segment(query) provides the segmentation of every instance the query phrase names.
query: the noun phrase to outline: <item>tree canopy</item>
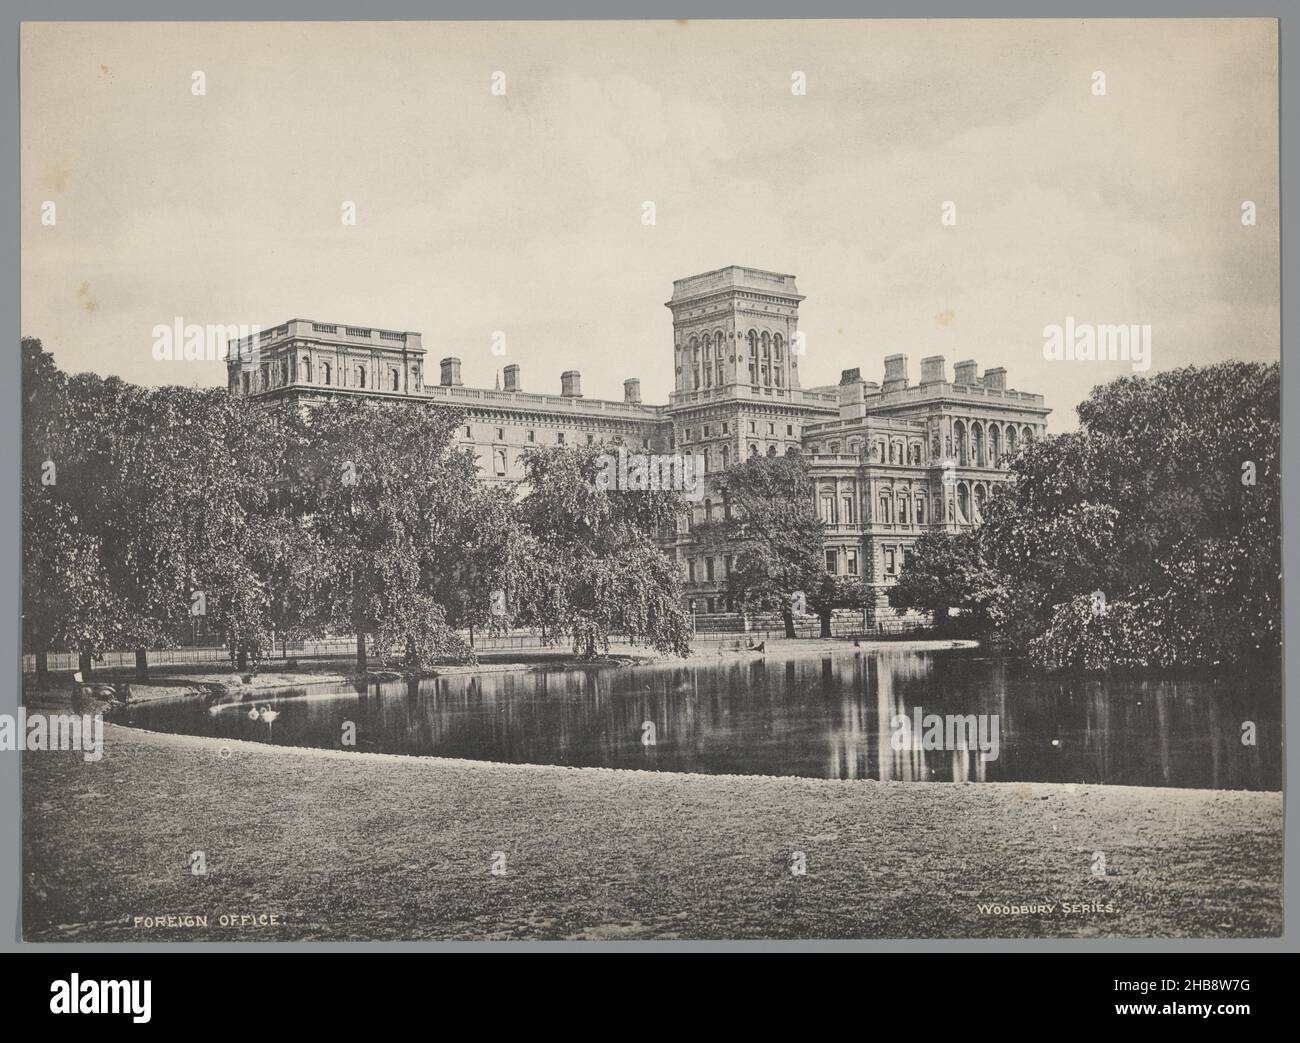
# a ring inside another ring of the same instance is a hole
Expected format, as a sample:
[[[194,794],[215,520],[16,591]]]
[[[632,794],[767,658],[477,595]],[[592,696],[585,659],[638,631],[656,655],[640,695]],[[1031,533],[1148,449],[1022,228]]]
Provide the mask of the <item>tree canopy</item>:
[[[989,500],[983,525],[971,535],[934,537],[905,569],[891,602],[925,607],[942,601],[975,609],[1043,666],[1082,669],[1212,666],[1272,659],[1279,652],[1281,591],[1279,366],[1235,361],[1119,379],[1096,388],[1078,408],[1080,429],[1023,446],[1011,465],[1014,480]]]

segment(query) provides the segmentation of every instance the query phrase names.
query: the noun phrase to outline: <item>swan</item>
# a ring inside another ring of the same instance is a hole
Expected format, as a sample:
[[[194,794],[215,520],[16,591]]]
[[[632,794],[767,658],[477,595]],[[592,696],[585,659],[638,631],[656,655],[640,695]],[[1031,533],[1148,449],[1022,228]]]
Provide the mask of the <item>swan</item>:
[[[269,725],[281,714],[268,705],[261,709],[261,719]]]
[[[259,719],[260,713],[259,709],[256,707],[254,707],[249,710],[248,715],[249,720],[255,720]]]

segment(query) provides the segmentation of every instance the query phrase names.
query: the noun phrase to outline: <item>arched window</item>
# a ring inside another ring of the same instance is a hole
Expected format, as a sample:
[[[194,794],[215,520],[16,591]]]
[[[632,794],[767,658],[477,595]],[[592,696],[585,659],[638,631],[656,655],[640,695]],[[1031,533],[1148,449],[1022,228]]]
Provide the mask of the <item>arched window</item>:
[[[710,451],[708,447],[705,447],[702,451],[702,456],[703,472],[708,474],[710,467]]]
[[[1006,433],[1006,455],[1011,456],[1016,452],[1017,437],[1017,433],[1014,426],[1008,426]]]
[[[390,390],[397,391],[400,389],[400,373],[398,368],[394,367],[390,369]]]
[[[754,457],[758,455],[759,450],[756,444],[751,443],[749,446],[749,456]]]
[[[880,523],[887,525],[892,524],[892,519],[893,515],[891,498],[887,494],[880,497]]]
[[[713,507],[711,499],[706,499],[704,502],[704,518],[705,522],[710,522],[713,520],[712,515]]]
[[[721,449],[721,464],[724,471],[729,465],[729,445],[724,444]]]
[[[366,386],[366,374],[364,365],[358,364],[355,368],[356,387],[365,388]]]
[[[775,458],[777,455],[777,448],[774,444],[769,444],[766,453],[767,457],[771,458]]]
[[[917,525],[925,525],[925,500],[922,496],[917,496],[915,506],[915,519]]]
[[[300,361],[300,368],[299,377],[300,381],[308,383],[312,382],[311,363],[310,356],[304,355]]]
[[[967,484],[963,482],[958,484],[957,497],[957,508],[958,506],[957,518],[958,522],[965,524],[969,522],[970,518],[970,494]]]
[[[332,371],[330,363],[326,362],[322,362],[321,367],[321,382],[326,385],[330,385],[332,382]]]
[[[757,360],[758,350],[758,336],[756,330],[749,330],[747,337],[749,349],[748,356],[748,367],[749,379],[751,384],[758,384],[758,378]]]

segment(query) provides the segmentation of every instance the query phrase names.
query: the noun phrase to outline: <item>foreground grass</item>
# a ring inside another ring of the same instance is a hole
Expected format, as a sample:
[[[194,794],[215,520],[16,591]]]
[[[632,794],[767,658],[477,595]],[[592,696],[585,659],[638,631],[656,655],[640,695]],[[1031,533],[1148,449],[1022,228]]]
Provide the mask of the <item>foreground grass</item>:
[[[24,754],[24,926],[27,940],[171,940],[938,937],[1269,936],[1281,933],[1282,799],[1278,793],[1014,784],[911,784],[704,776],[510,765],[294,749],[107,727],[104,760],[87,764],[78,753]],[[208,927],[134,927],[135,916],[208,916]],[[980,911],[983,903],[1055,905],[1052,912],[1009,916]],[[276,915],[278,926],[220,926],[221,915]],[[204,851],[207,875],[191,874],[190,856]],[[806,853],[806,875],[790,872],[795,851]],[[494,852],[504,852],[506,875],[492,876]],[[1094,876],[1095,852],[1105,854],[1105,877]],[[1082,911],[1091,902],[1114,911]]]

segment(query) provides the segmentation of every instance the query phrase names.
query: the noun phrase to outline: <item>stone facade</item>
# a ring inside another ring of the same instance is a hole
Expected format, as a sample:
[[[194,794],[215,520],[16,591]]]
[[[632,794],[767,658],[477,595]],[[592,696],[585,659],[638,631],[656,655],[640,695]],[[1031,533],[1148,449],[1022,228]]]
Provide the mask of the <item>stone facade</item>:
[[[724,511],[715,483],[717,474],[739,458],[800,452],[811,467],[820,517],[826,526],[825,566],[840,575],[859,576],[877,589],[879,608],[917,538],[928,529],[956,531],[979,523],[983,506],[996,485],[1007,480],[1007,461],[1019,445],[1043,435],[1048,410],[1042,396],[1007,389],[1005,369],[989,369],[980,377],[974,361],[957,362],[949,381],[943,357],[923,358],[919,382],[910,383],[906,355],[886,356],[881,384],[864,380],[858,369],[844,370],[838,384],[804,389],[799,376],[804,344],[798,330],[799,294],[793,276],[733,266],[675,281],[672,296],[674,390],[667,405],[644,405],[637,377],[625,380],[623,401],[584,398],[578,371],[564,371],[559,395],[523,391],[519,365],[506,365],[500,389],[464,388],[457,357],[440,359],[437,383],[426,381],[426,359],[419,334],[295,319],[232,346],[227,378],[230,392],[311,405],[333,396],[428,400],[461,408],[467,417],[459,438],[474,451],[485,481],[506,482],[523,478],[520,455],[529,445],[622,443],[632,450],[688,454],[704,459],[705,493],[665,547],[681,562],[689,600],[699,613],[727,612],[728,554],[697,552],[690,528]]]

